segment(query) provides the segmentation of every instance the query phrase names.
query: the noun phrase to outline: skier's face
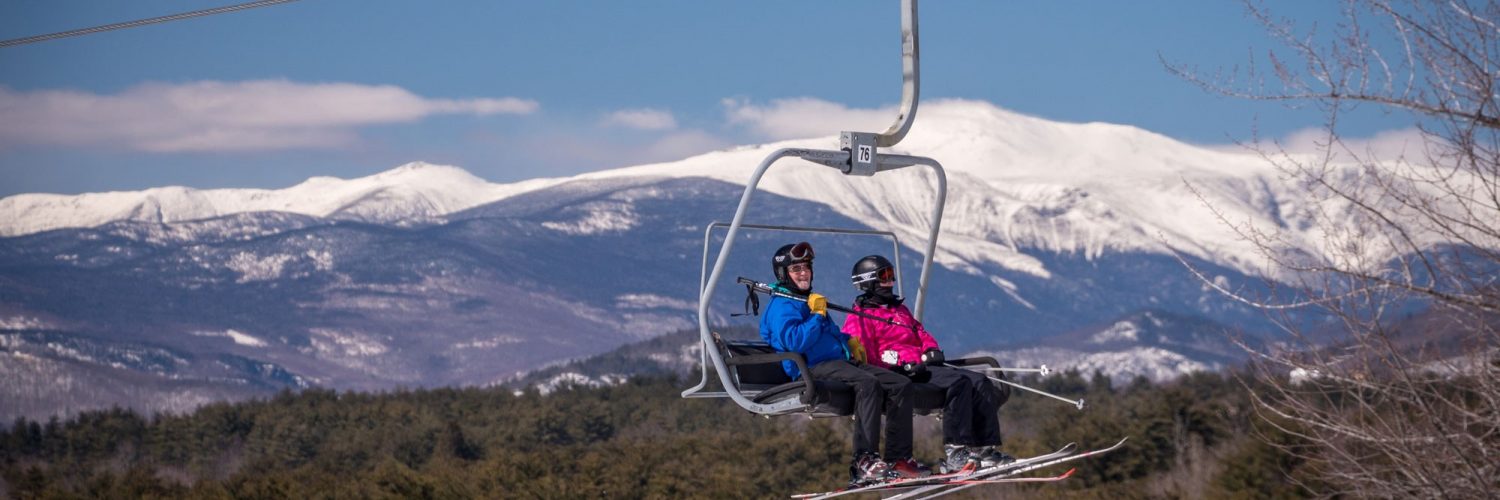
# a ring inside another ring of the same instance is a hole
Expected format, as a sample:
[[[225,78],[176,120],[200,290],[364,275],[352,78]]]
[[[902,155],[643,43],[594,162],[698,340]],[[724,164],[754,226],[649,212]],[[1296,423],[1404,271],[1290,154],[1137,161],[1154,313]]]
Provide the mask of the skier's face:
[[[804,290],[810,290],[813,276],[812,268],[810,263],[798,263],[787,267],[787,275],[797,288]]]

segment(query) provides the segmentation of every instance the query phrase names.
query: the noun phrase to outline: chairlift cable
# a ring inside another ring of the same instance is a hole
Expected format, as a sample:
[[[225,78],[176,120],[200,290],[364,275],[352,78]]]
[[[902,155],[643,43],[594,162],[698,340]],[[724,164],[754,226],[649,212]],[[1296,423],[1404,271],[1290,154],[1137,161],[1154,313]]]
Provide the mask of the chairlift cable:
[[[296,0],[260,0],[258,1],[151,18],[54,33],[0,41],[0,47],[8,47],[44,41],[141,26],[197,17],[231,12],[290,2]]]

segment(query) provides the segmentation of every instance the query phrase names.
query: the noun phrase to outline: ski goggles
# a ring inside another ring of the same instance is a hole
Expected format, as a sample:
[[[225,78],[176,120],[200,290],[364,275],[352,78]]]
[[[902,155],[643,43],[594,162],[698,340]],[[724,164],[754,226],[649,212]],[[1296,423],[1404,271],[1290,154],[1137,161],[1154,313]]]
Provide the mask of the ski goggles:
[[[808,261],[814,259],[814,254],[812,246],[807,242],[799,242],[792,247],[788,253],[789,256],[794,262],[799,261]]]
[[[783,254],[779,250],[773,261],[778,266],[790,265],[794,263],[805,262],[811,262],[814,257],[814,253],[810,244],[806,242],[800,242],[795,244]]]
[[[852,275],[852,280],[856,285],[872,281],[879,283],[895,282],[895,273],[892,267],[885,267],[874,271]]]

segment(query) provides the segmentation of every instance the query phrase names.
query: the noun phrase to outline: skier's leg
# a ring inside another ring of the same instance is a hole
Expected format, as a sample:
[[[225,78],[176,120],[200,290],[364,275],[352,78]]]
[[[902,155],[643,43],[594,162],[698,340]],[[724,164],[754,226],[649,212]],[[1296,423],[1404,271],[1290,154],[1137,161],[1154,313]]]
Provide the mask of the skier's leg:
[[[885,458],[891,462],[912,458],[913,425],[912,427],[914,394],[910,386],[911,382],[906,376],[892,372],[883,368],[867,365],[861,365],[862,369],[878,380],[884,395],[886,448]]]
[[[975,445],[977,436],[973,431],[974,426],[975,400],[974,382],[965,374],[972,373],[965,370],[940,366],[928,367],[931,377],[928,383],[941,387],[945,392],[945,403],[943,417],[943,426],[944,444]]]
[[[817,364],[810,368],[815,379],[843,382],[854,390],[855,402],[854,409],[855,425],[853,441],[855,458],[868,454],[879,454],[882,394],[881,381],[873,375],[846,361],[834,360]]]
[[[996,382],[990,381],[985,375],[967,370],[962,370],[973,383],[975,398],[973,428],[973,433],[975,440],[973,444],[983,446],[998,446],[1002,444],[1002,437],[999,427],[998,411],[1007,396],[999,386],[1005,385]]]

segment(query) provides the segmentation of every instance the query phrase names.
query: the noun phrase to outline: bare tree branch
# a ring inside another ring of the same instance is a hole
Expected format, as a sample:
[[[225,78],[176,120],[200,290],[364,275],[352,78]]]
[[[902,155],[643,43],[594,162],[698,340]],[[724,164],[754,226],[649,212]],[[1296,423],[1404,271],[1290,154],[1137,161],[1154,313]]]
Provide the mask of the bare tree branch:
[[[1399,0],[1345,0],[1343,19],[1330,33],[1276,16],[1262,4],[1248,0],[1248,12],[1283,49],[1263,52],[1279,88],[1268,88],[1252,54],[1246,70],[1220,71],[1207,76],[1196,68],[1163,61],[1166,70],[1207,91],[1246,99],[1316,107],[1327,115],[1316,154],[1294,153],[1273,142],[1254,141],[1249,147],[1299,186],[1310,204],[1296,217],[1313,228],[1257,227],[1251,222],[1231,221],[1185,180],[1223,225],[1255,247],[1268,265],[1268,295],[1251,298],[1240,288],[1208,278],[1180,253],[1174,256],[1208,288],[1277,316],[1287,338],[1264,350],[1252,350],[1252,368],[1241,384],[1249,393],[1257,415],[1273,429],[1293,438],[1299,445],[1270,444],[1307,462],[1319,481],[1302,486],[1325,496],[1496,498],[1500,492],[1500,218],[1500,0],[1403,1]],[[1421,144],[1393,155],[1347,140],[1340,127],[1345,112],[1364,105],[1410,119]],[[1310,331],[1295,316],[1316,311],[1339,327],[1336,333]]]

